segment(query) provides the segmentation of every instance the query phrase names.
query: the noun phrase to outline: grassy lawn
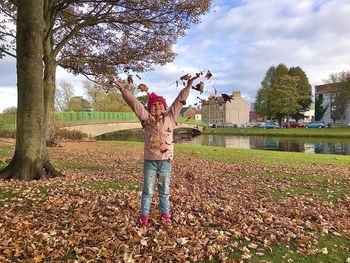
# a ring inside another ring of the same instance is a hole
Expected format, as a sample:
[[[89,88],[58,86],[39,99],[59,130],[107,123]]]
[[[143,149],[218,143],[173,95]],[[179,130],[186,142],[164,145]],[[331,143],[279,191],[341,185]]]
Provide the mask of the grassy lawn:
[[[237,135],[262,135],[283,136],[287,136],[310,137],[326,137],[330,138],[334,137],[346,138],[350,138],[350,128],[301,128],[276,129],[251,128],[209,128],[204,130],[204,134],[214,134]]]
[[[281,166],[302,168],[305,164],[314,164],[316,170],[317,164],[324,164],[344,166],[348,166],[350,162],[350,156],[323,154],[313,154],[293,152],[284,152],[272,151],[258,150],[236,149],[219,147],[205,146],[194,146],[182,144],[178,144],[175,146],[177,151],[190,154],[204,160],[213,160],[225,163],[245,164],[261,166]]]
[[[350,229],[341,220],[349,216],[350,156],[238,149],[180,144],[175,144],[175,157],[173,165],[172,206],[175,212],[173,230],[162,231],[154,218],[149,232],[143,236],[138,235],[137,221],[142,180],[142,157],[143,143],[132,142],[98,141],[94,142],[67,142],[62,148],[50,148],[50,157],[55,167],[65,172],[67,177],[33,182],[0,182],[0,211],[7,219],[0,223],[15,233],[16,229],[26,229],[17,224],[12,228],[12,218],[23,217],[24,224],[42,217],[42,226],[40,220],[28,230],[28,239],[42,231],[41,236],[52,242],[42,243],[36,241],[37,251],[42,251],[46,262],[65,262],[82,260],[81,254],[95,261],[124,253],[120,244],[125,244],[132,250],[139,250],[160,260],[165,251],[158,252],[152,248],[164,246],[181,258],[199,244],[206,244],[195,253],[209,253],[213,249],[212,259],[206,254],[205,260],[191,258],[192,262],[222,262],[220,256],[224,251],[229,259],[244,262],[305,262],[350,262],[350,238],[344,233]],[[29,259],[30,250],[23,253],[19,245],[11,253],[11,244],[7,241],[19,236],[7,234],[0,241],[7,242],[7,250],[3,255],[0,246],[0,259],[15,259],[12,254],[17,253],[22,260]],[[11,158],[13,146],[0,144],[0,156],[4,160]],[[96,247],[103,246],[105,255],[84,254],[86,246]],[[312,220],[309,212],[315,208],[324,221]],[[53,242],[55,238],[68,240],[73,246]],[[289,240],[285,241],[285,231],[293,234]],[[189,171],[195,176],[191,179],[185,176]],[[94,231],[92,236],[86,235],[87,231]],[[54,250],[46,248],[55,243]],[[143,250],[146,243],[149,250]],[[80,235],[79,243],[74,243]],[[50,251],[60,251],[53,255]],[[31,259],[39,256],[34,253]],[[6,160],[0,166],[6,166]]]

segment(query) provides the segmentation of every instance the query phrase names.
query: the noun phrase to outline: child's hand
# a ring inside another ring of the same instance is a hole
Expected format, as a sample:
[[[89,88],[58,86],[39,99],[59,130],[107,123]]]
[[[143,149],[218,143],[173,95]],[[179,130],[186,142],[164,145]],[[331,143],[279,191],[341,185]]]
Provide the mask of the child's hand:
[[[192,86],[194,80],[200,77],[200,73],[196,73],[196,75],[188,80],[187,85],[188,86]]]
[[[113,84],[120,90],[124,89],[125,85],[124,84],[119,82],[115,80],[112,80],[110,81],[112,85]]]

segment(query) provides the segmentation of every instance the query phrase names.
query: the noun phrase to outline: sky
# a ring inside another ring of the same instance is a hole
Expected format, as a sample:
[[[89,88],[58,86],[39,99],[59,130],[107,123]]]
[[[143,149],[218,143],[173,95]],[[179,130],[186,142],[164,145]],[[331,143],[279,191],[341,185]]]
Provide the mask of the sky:
[[[151,72],[140,74],[141,80],[134,78],[136,84],[145,83],[151,91],[164,96],[169,104],[175,99],[181,88],[176,86],[175,82],[181,76],[188,73],[193,75],[197,72],[210,70],[213,75],[211,79],[205,80],[201,77],[205,84],[205,92],[200,95],[198,91],[192,90],[186,105],[192,105],[196,102],[196,97],[207,98],[216,89],[219,95],[223,93],[229,94],[235,91],[240,91],[243,97],[250,103],[254,102],[255,97],[268,68],[283,63],[288,67],[299,66],[304,70],[312,86],[320,84],[332,73],[350,70],[350,0],[243,0],[239,1],[231,0],[213,0],[210,11],[206,15],[202,16],[200,24],[192,25],[184,37],[179,38],[173,49],[177,55],[174,61],[164,66],[158,66]],[[15,60],[10,57],[4,57],[0,62],[0,112],[7,107],[16,106],[17,102],[16,79],[16,67]],[[74,85],[77,96],[86,96],[82,88],[84,77],[74,76],[58,67],[57,76],[57,83],[64,80]]]

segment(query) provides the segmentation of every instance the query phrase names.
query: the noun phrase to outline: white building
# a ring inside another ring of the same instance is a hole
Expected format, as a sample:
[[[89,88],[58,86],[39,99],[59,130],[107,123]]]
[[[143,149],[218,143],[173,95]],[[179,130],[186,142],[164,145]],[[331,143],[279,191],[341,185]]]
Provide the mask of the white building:
[[[234,125],[241,126],[245,124],[249,123],[249,103],[241,97],[240,91],[234,91],[231,96],[230,101],[225,101],[223,97],[219,96],[212,95],[204,102],[202,102],[202,121],[217,125]]]
[[[316,85],[315,88],[315,97],[322,93],[323,97],[323,107],[327,107],[327,109],[322,119],[325,123],[325,124],[329,124],[337,126],[341,125],[341,120],[338,113],[337,112],[336,97],[340,94],[340,90],[344,88],[344,84],[348,85],[349,90],[350,88],[350,82],[339,82],[337,83],[326,84],[320,85]],[[350,123],[350,101],[348,101],[347,106],[345,112],[344,124]]]

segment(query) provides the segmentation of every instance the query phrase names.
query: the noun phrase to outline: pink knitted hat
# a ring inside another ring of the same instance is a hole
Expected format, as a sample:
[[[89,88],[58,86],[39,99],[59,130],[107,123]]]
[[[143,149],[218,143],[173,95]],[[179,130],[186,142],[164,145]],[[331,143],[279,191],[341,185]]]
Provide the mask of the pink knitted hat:
[[[161,102],[166,110],[167,106],[165,99],[161,96],[159,96],[153,92],[149,95],[148,102],[148,110],[150,110],[152,105],[153,105],[153,103],[157,102]]]

